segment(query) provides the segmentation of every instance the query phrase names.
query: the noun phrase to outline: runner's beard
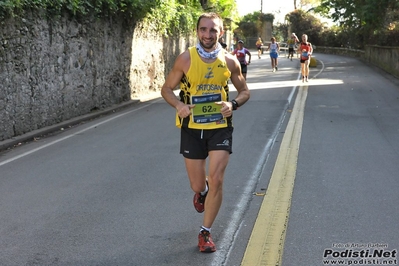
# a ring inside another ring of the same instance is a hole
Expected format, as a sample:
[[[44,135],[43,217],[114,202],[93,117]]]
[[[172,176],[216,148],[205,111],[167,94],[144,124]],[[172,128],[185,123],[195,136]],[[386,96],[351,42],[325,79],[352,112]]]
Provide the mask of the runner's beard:
[[[212,41],[211,41],[207,44],[206,44],[201,40],[199,40],[201,46],[206,50],[209,50],[206,52],[209,52],[215,49],[216,46],[216,42]]]

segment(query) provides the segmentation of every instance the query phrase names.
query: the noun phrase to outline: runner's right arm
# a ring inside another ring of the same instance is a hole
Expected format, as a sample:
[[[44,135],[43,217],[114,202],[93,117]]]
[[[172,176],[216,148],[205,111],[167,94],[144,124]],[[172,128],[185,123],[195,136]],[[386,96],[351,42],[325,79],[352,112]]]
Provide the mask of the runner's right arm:
[[[188,117],[191,113],[191,109],[195,106],[193,105],[189,105],[185,104],[178,99],[174,93],[174,89],[180,84],[180,81],[185,73],[186,73],[189,67],[190,63],[190,55],[188,50],[178,56],[171,71],[170,71],[161,90],[161,94],[165,101],[177,110],[177,115],[182,118]]]

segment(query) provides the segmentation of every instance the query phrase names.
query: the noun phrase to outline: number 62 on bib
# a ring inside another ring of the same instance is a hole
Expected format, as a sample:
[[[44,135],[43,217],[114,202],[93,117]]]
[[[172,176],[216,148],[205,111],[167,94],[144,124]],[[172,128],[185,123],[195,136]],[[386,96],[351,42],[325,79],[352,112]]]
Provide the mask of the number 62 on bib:
[[[218,121],[224,118],[221,112],[221,105],[214,103],[222,100],[221,94],[210,94],[206,95],[196,96],[191,96],[191,103],[196,106],[192,109],[192,118],[194,123],[210,123]]]

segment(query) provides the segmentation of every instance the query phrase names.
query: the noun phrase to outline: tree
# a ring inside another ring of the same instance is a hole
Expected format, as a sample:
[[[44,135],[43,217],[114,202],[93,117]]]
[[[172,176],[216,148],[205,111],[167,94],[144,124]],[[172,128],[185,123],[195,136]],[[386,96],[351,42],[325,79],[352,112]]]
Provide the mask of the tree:
[[[321,0],[321,4],[316,8],[315,11],[322,14],[347,27],[364,28],[369,34],[374,30],[379,29],[383,27],[386,15],[389,10],[399,9],[399,4],[397,0]]]
[[[238,17],[237,5],[235,1],[236,0],[208,0],[211,9],[216,12],[220,14],[222,18],[228,18],[237,19]]]
[[[291,26],[291,31],[296,33],[299,37],[303,34],[307,34],[309,38],[309,41],[315,44],[320,44],[321,40],[320,36],[324,29],[324,27],[320,20],[314,16],[302,10],[298,9],[286,15],[286,20],[290,22]]]
[[[273,24],[274,16],[274,15],[270,13],[265,14],[260,12],[261,11],[256,11],[254,12],[243,16],[238,24],[239,27],[234,31],[236,34],[242,36],[246,38],[251,37],[257,37],[262,30],[262,25],[264,21],[269,21]]]
[[[347,41],[355,44],[355,46],[362,47],[366,44],[372,44],[377,42],[381,39],[385,39],[386,35],[393,35],[392,31],[387,31],[390,25],[395,25],[395,17],[398,18],[399,6],[399,2],[396,0],[322,0],[320,5],[314,9],[315,11],[331,19],[339,24],[343,32],[347,32],[350,40]]]
[[[321,0],[299,0],[299,9],[306,9],[306,7],[311,7],[316,6],[320,4]],[[298,9],[297,2],[297,0],[294,0],[294,10]]]

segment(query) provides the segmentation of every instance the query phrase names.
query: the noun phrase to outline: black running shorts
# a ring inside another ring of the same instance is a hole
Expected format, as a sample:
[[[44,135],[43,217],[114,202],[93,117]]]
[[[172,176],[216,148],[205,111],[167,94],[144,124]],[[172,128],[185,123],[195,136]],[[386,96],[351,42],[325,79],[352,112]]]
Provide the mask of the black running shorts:
[[[232,151],[232,140],[233,128],[231,127],[224,128],[218,129],[204,130],[196,129],[192,129],[185,127],[181,127],[181,135],[180,152],[185,158],[192,159],[206,159],[208,156],[208,152],[214,150],[227,150],[231,155]]]
[[[242,74],[247,73],[247,65],[245,64],[241,64],[241,72]]]

